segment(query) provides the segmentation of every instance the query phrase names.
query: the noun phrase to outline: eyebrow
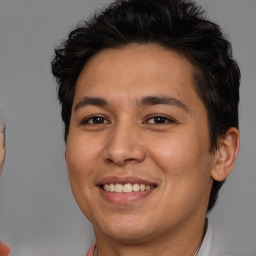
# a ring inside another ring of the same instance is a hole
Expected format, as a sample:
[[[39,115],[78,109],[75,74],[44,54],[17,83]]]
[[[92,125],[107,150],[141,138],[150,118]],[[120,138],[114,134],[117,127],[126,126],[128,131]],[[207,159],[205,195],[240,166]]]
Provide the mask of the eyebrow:
[[[166,96],[146,96],[148,97],[143,97],[139,102],[138,100],[138,105],[141,106],[145,106],[162,105],[167,105],[179,107],[185,110],[186,111],[188,111],[188,107],[183,103],[179,100],[175,98]]]
[[[108,103],[105,99],[97,97],[84,97],[83,99],[76,104],[74,108],[74,112],[78,111],[79,109],[84,107],[90,105],[101,107],[103,107],[107,105],[108,105]]]
[[[163,105],[167,105],[179,107],[185,110],[186,111],[188,111],[188,107],[183,103],[179,100],[175,98],[166,96],[147,96],[137,101],[137,106],[146,106]],[[77,103],[74,108],[74,112],[78,111],[81,108],[91,105],[99,107],[104,107],[108,105],[108,101],[103,98],[97,97],[85,97]]]

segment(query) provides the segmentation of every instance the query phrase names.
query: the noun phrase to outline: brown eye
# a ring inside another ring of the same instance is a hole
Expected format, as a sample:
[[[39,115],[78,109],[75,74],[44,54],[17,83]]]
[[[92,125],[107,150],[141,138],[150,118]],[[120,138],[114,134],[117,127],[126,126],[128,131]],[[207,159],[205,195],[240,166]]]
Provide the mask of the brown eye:
[[[87,124],[91,125],[98,124],[106,124],[110,123],[106,118],[99,116],[94,116],[92,117],[91,117],[83,121],[82,124]]]
[[[156,116],[149,118],[147,121],[147,123],[152,124],[163,124],[174,123],[174,120],[171,119],[164,116]]]
[[[154,117],[154,123],[159,123],[157,124],[162,123],[166,123],[168,120],[164,117]]]

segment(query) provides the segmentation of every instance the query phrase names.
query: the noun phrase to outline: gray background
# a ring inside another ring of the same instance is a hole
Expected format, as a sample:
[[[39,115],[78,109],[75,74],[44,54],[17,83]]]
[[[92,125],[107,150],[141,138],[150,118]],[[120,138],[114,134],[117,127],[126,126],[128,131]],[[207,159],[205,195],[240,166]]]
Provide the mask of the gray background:
[[[73,198],[69,185],[64,158],[65,146],[62,137],[63,128],[60,117],[60,110],[56,97],[56,86],[50,72],[50,62],[54,47],[59,43],[76,24],[80,20],[86,18],[96,7],[100,7],[111,1],[101,0],[0,0],[0,111],[6,125],[7,147],[6,162],[0,185],[0,238],[9,243],[13,249],[12,255],[19,256],[52,256],[85,255],[86,250],[93,240],[92,229],[79,210]],[[255,81],[256,65],[256,0],[203,0],[199,2],[208,10],[210,17],[221,25],[233,43],[234,55],[240,64],[242,73],[240,114],[241,126],[241,149],[237,164],[232,174],[221,191],[218,204],[210,216],[210,221],[222,236],[225,243],[235,255],[248,256],[256,256],[256,205],[255,201],[256,191],[255,181],[256,177],[255,167],[256,163],[256,105],[255,101],[256,91]]]

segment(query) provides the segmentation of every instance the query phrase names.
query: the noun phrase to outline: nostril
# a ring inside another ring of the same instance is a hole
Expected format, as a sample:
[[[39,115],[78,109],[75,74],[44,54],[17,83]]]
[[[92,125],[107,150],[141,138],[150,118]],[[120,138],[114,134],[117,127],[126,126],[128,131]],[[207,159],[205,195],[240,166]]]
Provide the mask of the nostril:
[[[135,158],[130,158],[118,157],[114,157],[112,158],[106,158],[106,160],[104,160],[108,163],[112,163],[111,164],[113,163],[117,165],[122,166],[130,164],[132,164],[140,162],[140,160]]]
[[[127,163],[137,162],[138,160],[134,158],[128,158],[130,159],[125,159],[124,162]]]
[[[106,161],[106,162],[110,163],[114,163],[114,162],[111,158],[107,158]]]

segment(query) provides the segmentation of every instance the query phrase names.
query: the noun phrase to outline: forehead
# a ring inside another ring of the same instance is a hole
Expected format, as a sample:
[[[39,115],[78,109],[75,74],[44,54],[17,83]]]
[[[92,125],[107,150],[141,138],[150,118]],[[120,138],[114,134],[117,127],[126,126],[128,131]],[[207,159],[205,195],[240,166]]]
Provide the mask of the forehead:
[[[193,76],[194,72],[194,68],[186,58],[175,52],[153,44],[141,45],[133,44],[121,48],[113,49],[107,49],[103,50],[91,58],[86,64],[79,76],[77,81],[74,102],[86,96],[97,96],[106,97],[113,101],[118,98],[119,102],[128,98],[136,100],[147,95],[166,95],[178,98],[189,99],[192,104],[200,100],[195,90]]]

